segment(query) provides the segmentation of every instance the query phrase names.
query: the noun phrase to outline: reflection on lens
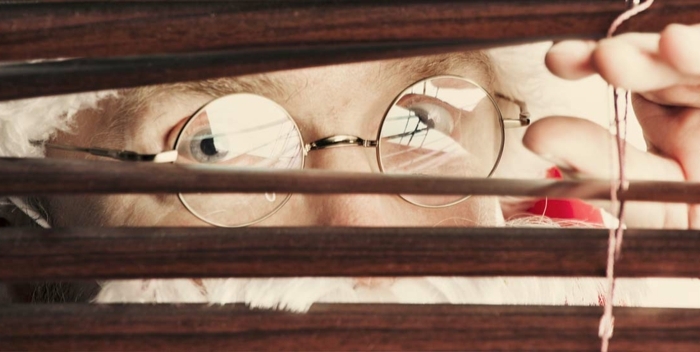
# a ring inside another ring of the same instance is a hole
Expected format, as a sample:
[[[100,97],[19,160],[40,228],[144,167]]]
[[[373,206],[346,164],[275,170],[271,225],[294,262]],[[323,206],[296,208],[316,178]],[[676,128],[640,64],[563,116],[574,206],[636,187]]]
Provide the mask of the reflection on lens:
[[[303,149],[301,135],[295,123],[285,110],[273,101],[260,96],[249,94],[233,94],[214,100],[195,113],[185,125],[177,139],[174,149],[178,151],[177,163],[206,165],[211,167],[227,169],[250,170],[301,169],[303,165]],[[257,194],[200,194],[180,194],[181,201],[194,215],[207,222],[218,226],[231,227],[246,226],[264,219],[272,214],[289,199],[290,194],[263,193]]]
[[[379,135],[378,155],[382,171],[388,173],[411,174],[454,177],[489,177],[498,163],[503,147],[503,132],[501,115],[492,97],[483,88],[472,81],[457,77],[447,76],[439,76],[421,81],[404,90],[395,100],[385,116]],[[433,196],[401,195],[407,201],[424,206],[444,206],[453,204],[467,198],[462,195],[448,196]]]

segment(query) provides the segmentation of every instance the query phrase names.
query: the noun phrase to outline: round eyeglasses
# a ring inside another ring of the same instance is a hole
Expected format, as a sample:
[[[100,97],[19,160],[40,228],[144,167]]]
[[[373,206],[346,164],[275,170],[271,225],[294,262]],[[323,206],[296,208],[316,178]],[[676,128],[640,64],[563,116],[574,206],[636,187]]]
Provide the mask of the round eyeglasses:
[[[328,137],[306,144],[293,118],[278,104],[264,97],[250,94],[234,94],[215,99],[197,111],[183,127],[174,146],[178,154],[177,163],[205,163],[235,168],[302,169],[308,152],[331,147],[359,146],[376,148],[376,155],[379,168],[383,173],[393,173],[461,177],[489,177],[497,167],[504,147],[503,119],[495,99],[480,85],[470,80],[454,76],[440,76],[422,80],[411,85],[398,95],[386,112],[375,140],[367,140],[354,136],[341,135]],[[289,200],[291,194],[266,193],[262,194],[179,194],[181,201],[194,215],[211,224],[227,227],[247,226],[263,220],[275,213]],[[464,195],[450,196],[429,196],[401,195],[407,202],[424,207],[441,207],[453,205],[467,199]]]
[[[348,135],[335,135],[306,144],[294,120],[284,108],[268,98],[248,93],[237,93],[214,99],[195,112],[184,124],[177,137],[172,151],[151,155],[97,148],[85,148],[52,144],[44,144],[48,147],[87,152],[97,155],[132,161],[169,161],[181,164],[206,164],[234,169],[303,169],[306,156],[312,151],[333,147],[356,146],[375,148],[379,170],[384,173],[412,174],[455,177],[489,177],[495,170],[502,155],[504,144],[504,121],[510,125],[524,126],[530,123],[524,103],[498,95],[494,96],[474,81],[456,76],[437,76],[418,81],[405,89],[394,99],[383,117],[376,139],[370,140]],[[190,193],[177,195],[181,202],[193,215],[210,224],[222,227],[240,227],[255,224],[273,215],[290,199],[291,194],[265,193],[261,194],[237,193],[227,194]],[[469,198],[463,195],[447,196],[399,195],[405,200],[415,205],[425,207],[444,207],[454,205]],[[496,99],[503,99],[517,104],[520,108],[520,116],[516,119],[503,119]]]

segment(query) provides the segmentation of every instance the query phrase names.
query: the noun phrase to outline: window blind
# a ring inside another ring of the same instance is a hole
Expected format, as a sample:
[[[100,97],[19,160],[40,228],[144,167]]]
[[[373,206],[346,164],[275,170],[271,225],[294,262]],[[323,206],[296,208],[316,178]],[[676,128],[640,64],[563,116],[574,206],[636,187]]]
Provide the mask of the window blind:
[[[603,38],[611,21],[626,8],[623,1],[372,1],[81,1],[4,1],[0,8],[0,100],[4,100],[246,74],[319,65],[451,52],[547,39]],[[40,229],[0,227],[0,280],[4,282],[130,278],[316,276],[486,276],[490,275],[585,276],[604,277],[608,231],[599,229],[486,228],[240,228],[92,228]],[[597,331],[601,307],[531,307],[523,306],[318,304],[307,315],[250,309],[240,306],[166,305],[8,304],[0,306],[0,350],[187,350],[198,349],[253,350],[595,350],[600,344]],[[171,168],[168,174],[156,173],[162,165],[127,165],[121,163],[3,158],[0,162],[0,195],[116,193],[289,191],[299,193],[398,193],[545,196],[608,199],[609,181],[440,180],[407,176],[366,175],[323,172],[227,173],[191,168]],[[616,274],[620,277],[699,277],[695,260],[700,252],[700,235],[697,231],[628,230]],[[652,350],[695,351],[700,330],[700,313],[688,309],[615,308],[615,332],[610,349],[619,351]],[[655,31],[672,22],[700,23],[700,0],[665,0],[623,26],[622,31]],[[700,197],[699,184],[632,181],[619,199],[696,203]]]

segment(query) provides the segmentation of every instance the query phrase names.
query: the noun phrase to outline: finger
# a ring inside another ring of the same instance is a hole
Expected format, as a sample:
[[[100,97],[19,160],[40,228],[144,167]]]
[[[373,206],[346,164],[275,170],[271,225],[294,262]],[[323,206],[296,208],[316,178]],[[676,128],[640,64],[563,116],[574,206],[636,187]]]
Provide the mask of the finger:
[[[550,71],[561,78],[574,80],[598,73],[610,83],[616,86],[640,92],[658,91],[676,85],[696,85],[700,83],[700,25],[691,26],[671,25],[662,34],[650,33],[628,33],[602,40],[597,44],[592,41],[563,41],[554,45],[547,54],[545,62]]]
[[[655,91],[679,84],[688,84],[692,82],[684,75],[680,73],[673,67],[657,55],[654,45],[659,43],[648,38],[658,38],[658,35],[625,35],[607,39],[600,41],[592,56],[592,63],[596,70],[606,81],[615,86],[638,92],[644,92]]]
[[[658,52],[658,45],[660,37],[660,33],[639,33],[634,32],[630,33],[626,33],[615,36],[610,38],[603,39],[609,41],[622,41],[628,44],[632,45],[637,48],[642,52],[648,54],[654,54]]]
[[[661,34],[659,42],[659,56],[678,71],[687,75],[700,76],[700,25],[690,26],[676,24],[668,25]]]
[[[562,117],[552,117],[537,121],[529,128],[524,137],[523,142],[526,147],[563,168],[567,168],[576,172],[600,178],[609,178],[611,170],[616,170],[616,164],[612,161],[614,137],[609,134],[607,130],[587,120]],[[657,203],[637,203],[628,204],[625,220],[629,227],[672,227],[679,228],[687,225],[687,213],[684,205],[668,205]],[[629,179],[658,180],[683,180],[683,174],[680,168],[674,161],[640,151],[631,145],[627,145],[625,170]]]
[[[617,161],[612,159],[615,139],[606,129],[588,120],[568,117],[549,117],[537,121],[530,126],[523,137],[523,143],[528,149],[560,166],[595,177],[606,178],[610,177],[610,171]],[[626,170],[628,178],[642,180],[683,180],[683,173],[677,163],[668,159],[649,154],[627,144],[626,149]]]
[[[645,132],[645,137],[650,148],[676,160],[682,167],[685,180],[696,182],[700,182],[700,139],[697,135],[700,131],[700,110],[694,109],[661,106],[647,100],[643,96],[636,95],[633,101],[640,124]],[[688,220],[690,228],[700,228],[700,206],[694,205],[689,208]]]
[[[682,74],[686,75],[687,84],[681,84],[672,86],[668,88],[644,93],[646,99],[662,105],[668,105],[700,108],[700,86],[698,80],[700,76],[700,25],[689,26],[673,24],[669,26],[661,33],[658,46],[658,55],[672,67]]]
[[[647,100],[644,96],[635,94],[632,99],[635,112],[638,120],[644,132],[645,138],[650,147],[662,154],[677,161],[687,169],[689,165],[696,164],[700,167],[700,160],[696,160],[700,154],[700,139],[697,135],[700,131],[700,110],[671,106],[663,106]],[[700,168],[697,172],[700,182]],[[686,176],[690,170],[685,170]]]
[[[660,105],[671,107],[679,107],[700,108],[700,85],[677,85],[656,91],[646,92],[642,94],[645,99]]]
[[[593,41],[587,41],[567,40],[555,44],[547,53],[545,59],[545,64],[552,73],[564,79],[575,80],[587,77],[596,73],[595,69],[592,65],[591,56],[597,44]]]
[[[545,57],[545,62],[549,70],[554,74],[562,78],[573,80],[584,78],[598,72],[594,66],[592,56],[597,47],[596,41],[568,40],[554,44]],[[659,35],[650,33],[628,33],[615,37],[634,46],[648,53],[654,53],[658,51],[658,45]]]

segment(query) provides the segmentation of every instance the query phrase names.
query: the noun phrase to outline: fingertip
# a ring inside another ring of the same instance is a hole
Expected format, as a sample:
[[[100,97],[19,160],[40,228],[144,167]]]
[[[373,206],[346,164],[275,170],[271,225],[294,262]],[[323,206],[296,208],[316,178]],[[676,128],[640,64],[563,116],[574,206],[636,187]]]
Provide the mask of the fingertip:
[[[577,124],[586,121],[581,119],[568,117],[553,116],[543,118],[536,121],[531,124],[526,131],[523,137],[523,143],[526,148],[537,154],[550,154],[559,147],[559,139],[568,135],[569,130]]]
[[[547,130],[546,125],[546,121],[551,118],[545,118],[532,122],[523,135],[522,142],[525,147],[531,151],[537,154],[541,154],[544,141],[546,141]],[[544,125],[546,127],[541,127]]]
[[[700,28],[677,24],[669,24],[661,33],[659,41],[659,55],[667,62],[681,73],[692,75],[700,75]]]
[[[593,65],[604,80],[616,87],[634,91],[643,92],[663,88],[671,84],[675,76],[669,69],[648,54],[642,51],[632,43],[627,42],[622,38],[614,38],[602,39],[593,54]]]
[[[614,86],[629,89],[625,80],[626,74],[621,68],[631,64],[634,59],[627,59],[630,55],[630,51],[635,50],[632,46],[616,38],[608,38],[600,41],[597,47],[592,54],[592,64],[603,79]]]
[[[572,170],[577,170],[594,175],[601,173],[600,166],[607,163],[607,149],[610,136],[605,129],[588,120],[579,118],[555,116],[541,119],[532,124],[526,132],[523,138],[523,145],[534,153],[560,167]]]
[[[595,41],[566,40],[555,44],[548,52],[545,58],[545,64],[550,71],[557,76],[566,79],[575,80],[587,77],[596,72],[591,64],[591,56],[596,46]]]

